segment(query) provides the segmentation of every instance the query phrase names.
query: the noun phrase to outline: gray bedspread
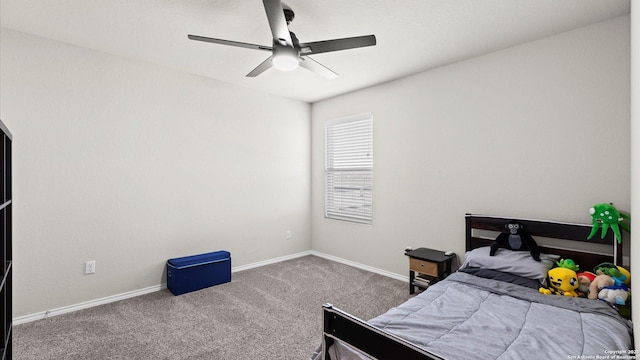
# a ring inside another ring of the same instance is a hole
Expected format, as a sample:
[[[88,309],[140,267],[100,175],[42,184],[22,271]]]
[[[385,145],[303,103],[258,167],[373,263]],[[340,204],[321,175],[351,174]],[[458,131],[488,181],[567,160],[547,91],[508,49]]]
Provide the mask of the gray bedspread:
[[[486,279],[458,272],[431,287],[426,291],[384,314],[369,321],[369,323],[408,340],[445,359],[566,359],[613,358],[617,355],[627,355],[626,350],[632,347],[631,322],[620,317],[615,310],[600,301],[552,295],[543,295],[534,290],[508,283]],[[366,358],[355,354],[342,344],[332,351],[343,354],[338,358]]]

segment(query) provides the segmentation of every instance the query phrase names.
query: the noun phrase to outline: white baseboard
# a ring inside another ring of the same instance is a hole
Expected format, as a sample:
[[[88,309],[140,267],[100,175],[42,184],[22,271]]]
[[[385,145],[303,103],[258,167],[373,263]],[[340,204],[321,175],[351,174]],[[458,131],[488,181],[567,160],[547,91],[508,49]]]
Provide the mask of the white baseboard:
[[[18,325],[55,316],[109,303],[126,299],[166,289],[166,283],[161,284],[101,298],[45,311],[13,318],[13,325]],[[302,252],[275,258],[250,264],[234,267],[232,268],[232,272],[237,272],[272,264],[305,256],[312,255],[341,263],[371,272],[406,282],[408,282],[408,277],[366,265],[316,251],[310,250]]]
[[[358,268],[367,271],[375,273],[409,283],[409,276],[402,275],[384,270],[366,265],[331,255],[316,251],[312,250],[310,253],[313,255],[344,264]]]
[[[13,325],[17,325],[67,313],[109,303],[126,299],[166,289],[166,283],[161,284],[128,292],[88,301],[41,312],[13,318]]]
[[[101,305],[134,297],[166,289],[166,282],[162,284],[105,297],[67,306],[27,315],[16,317],[12,319],[13,325],[17,325],[34,321],[79,310]],[[311,250],[298,253],[284,256],[254,263],[235,267],[232,268],[232,272],[237,272],[292,259],[312,254]]]
[[[302,252],[288,255],[262,261],[250,264],[234,267],[232,268],[232,272],[242,271],[271,264],[280,262],[297,258],[313,254],[311,250]]]

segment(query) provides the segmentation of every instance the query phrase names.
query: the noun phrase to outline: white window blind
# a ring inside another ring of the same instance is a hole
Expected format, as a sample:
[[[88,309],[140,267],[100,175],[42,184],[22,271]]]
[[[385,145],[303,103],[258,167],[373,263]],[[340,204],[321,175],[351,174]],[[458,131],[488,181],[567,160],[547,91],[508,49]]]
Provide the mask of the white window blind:
[[[372,114],[366,114],[335,120],[326,123],[325,180],[325,218],[371,224],[373,219],[373,121]]]

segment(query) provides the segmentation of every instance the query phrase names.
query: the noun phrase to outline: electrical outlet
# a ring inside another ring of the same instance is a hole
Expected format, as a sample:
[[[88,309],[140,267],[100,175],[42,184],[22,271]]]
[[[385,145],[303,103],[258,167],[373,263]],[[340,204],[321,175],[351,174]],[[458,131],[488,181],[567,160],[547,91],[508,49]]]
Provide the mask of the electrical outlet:
[[[286,233],[286,239],[288,240],[292,238],[292,233],[289,229]]]
[[[86,261],[85,264],[85,274],[91,274],[95,273],[96,266],[96,262],[94,261]]]

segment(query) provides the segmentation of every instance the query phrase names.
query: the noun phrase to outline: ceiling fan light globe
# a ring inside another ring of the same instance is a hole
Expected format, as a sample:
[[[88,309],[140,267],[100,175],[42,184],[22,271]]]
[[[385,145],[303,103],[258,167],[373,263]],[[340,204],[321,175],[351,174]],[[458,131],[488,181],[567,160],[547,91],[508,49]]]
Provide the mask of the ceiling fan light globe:
[[[282,71],[291,71],[296,69],[299,65],[299,59],[289,54],[278,54],[272,58],[272,63],[275,68]]]

